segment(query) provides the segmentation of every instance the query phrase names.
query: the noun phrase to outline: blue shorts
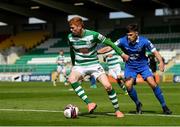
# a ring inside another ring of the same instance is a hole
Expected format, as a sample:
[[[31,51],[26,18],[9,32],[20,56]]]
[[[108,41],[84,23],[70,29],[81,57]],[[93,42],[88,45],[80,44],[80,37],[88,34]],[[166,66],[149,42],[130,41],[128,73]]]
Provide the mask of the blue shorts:
[[[137,67],[133,68],[126,66],[125,68],[125,72],[124,73],[125,79],[131,78],[136,79],[137,75],[140,74],[145,81],[147,78],[148,77],[152,77],[153,75],[152,71],[151,70],[148,65],[146,66],[145,66],[142,68],[143,67],[139,68],[135,68]]]

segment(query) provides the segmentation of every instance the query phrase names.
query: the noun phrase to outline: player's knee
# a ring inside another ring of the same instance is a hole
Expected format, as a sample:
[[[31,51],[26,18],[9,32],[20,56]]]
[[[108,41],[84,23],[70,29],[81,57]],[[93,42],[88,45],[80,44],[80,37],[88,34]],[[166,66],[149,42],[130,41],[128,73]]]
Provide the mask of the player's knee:
[[[69,77],[68,80],[68,82],[72,83],[77,82],[77,79],[74,77]]]
[[[154,89],[157,85],[158,84],[154,82],[154,83],[149,84],[152,89]]]
[[[127,90],[130,91],[132,89],[133,83],[134,82],[130,82],[126,81],[125,84]]]
[[[148,83],[151,88],[154,89],[157,85],[156,81],[155,81],[154,77],[148,77],[147,80]]]
[[[112,86],[110,85],[106,85],[105,87],[106,91],[111,91],[112,90]]]

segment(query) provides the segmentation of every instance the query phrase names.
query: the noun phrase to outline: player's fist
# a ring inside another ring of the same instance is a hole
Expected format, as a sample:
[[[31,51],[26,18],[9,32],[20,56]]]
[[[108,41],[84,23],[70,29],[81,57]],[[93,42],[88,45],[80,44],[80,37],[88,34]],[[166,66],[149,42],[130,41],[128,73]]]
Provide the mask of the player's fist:
[[[129,56],[128,55],[123,53],[121,56],[124,62],[128,61],[129,60]]]
[[[162,62],[160,62],[158,66],[159,66],[159,69],[162,73],[164,70],[164,63]]]

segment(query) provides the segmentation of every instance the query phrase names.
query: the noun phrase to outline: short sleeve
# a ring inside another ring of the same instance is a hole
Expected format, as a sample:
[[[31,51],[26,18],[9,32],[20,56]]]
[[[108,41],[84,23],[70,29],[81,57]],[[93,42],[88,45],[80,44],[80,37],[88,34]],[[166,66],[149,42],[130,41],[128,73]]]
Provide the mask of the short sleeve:
[[[150,40],[147,40],[145,44],[147,50],[152,52],[156,51],[156,49],[154,45],[152,44]]]
[[[120,39],[118,39],[114,44],[118,46],[119,48],[121,44],[120,42]]]

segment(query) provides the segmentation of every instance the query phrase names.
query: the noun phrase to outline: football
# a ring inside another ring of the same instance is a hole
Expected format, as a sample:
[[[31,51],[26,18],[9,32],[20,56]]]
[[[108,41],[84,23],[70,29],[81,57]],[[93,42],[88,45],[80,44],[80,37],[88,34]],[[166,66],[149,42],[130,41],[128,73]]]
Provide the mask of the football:
[[[78,107],[74,105],[70,104],[69,104],[65,107],[64,112],[64,116],[67,118],[77,118],[79,111]]]

